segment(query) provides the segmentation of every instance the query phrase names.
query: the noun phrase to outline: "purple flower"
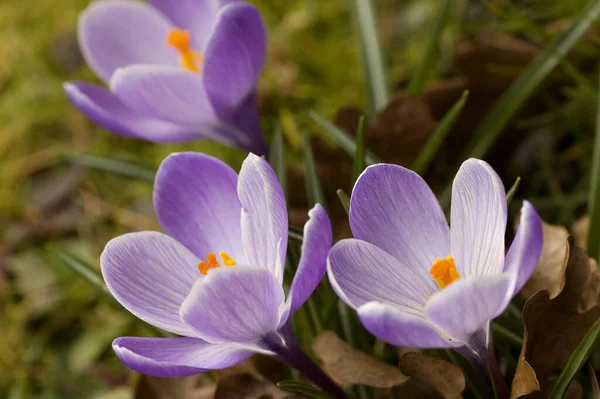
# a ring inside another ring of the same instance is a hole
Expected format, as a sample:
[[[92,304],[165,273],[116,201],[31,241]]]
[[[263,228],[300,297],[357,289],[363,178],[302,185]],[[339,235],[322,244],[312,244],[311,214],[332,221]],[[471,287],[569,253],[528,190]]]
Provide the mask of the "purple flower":
[[[266,153],[266,146],[260,130],[255,85],[263,67],[266,49],[266,34],[261,16],[255,7],[239,0],[150,0],[150,4],[125,0],[101,0],[91,4],[80,16],[78,31],[80,47],[89,66],[108,85],[109,89],[83,82],[65,83],[65,90],[72,103],[95,122],[120,135],[157,142],[180,142],[202,138],[215,140],[261,154]]]
[[[521,213],[521,223],[512,245],[506,255],[504,242],[507,214],[505,190],[499,177],[486,162],[470,158],[461,167],[453,183],[453,199],[449,227],[443,212],[433,193],[424,180],[415,173],[400,166],[385,164],[371,166],[360,176],[353,190],[350,208],[350,224],[355,239],[340,240],[331,250],[328,257],[328,274],[333,288],[343,301],[356,310],[363,324],[373,334],[392,345],[425,348],[458,348],[461,353],[487,359],[491,342],[490,321],[500,315],[531,274],[541,254],[542,242],[541,220],[530,203],[524,202]]]
[[[335,386],[299,349],[291,329],[290,317],[309,297],[325,273],[327,255],[332,243],[331,225],[324,209],[318,204],[309,213],[310,219],[305,225],[301,259],[286,299],[282,285],[288,234],[288,218],[285,199],[276,175],[265,160],[252,154],[247,157],[238,176],[230,167],[215,158],[195,153],[180,153],[169,156],[160,166],[155,183],[154,200],[157,217],[166,233],[148,232],[126,234],[109,241],[101,258],[102,272],[108,288],[122,305],[139,318],[159,328],[181,336],[176,338],[152,338],[124,337],[114,340],[113,347],[118,357],[129,367],[146,374],[162,377],[184,376],[232,366],[257,353],[272,355],[303,371],[318,384]]]

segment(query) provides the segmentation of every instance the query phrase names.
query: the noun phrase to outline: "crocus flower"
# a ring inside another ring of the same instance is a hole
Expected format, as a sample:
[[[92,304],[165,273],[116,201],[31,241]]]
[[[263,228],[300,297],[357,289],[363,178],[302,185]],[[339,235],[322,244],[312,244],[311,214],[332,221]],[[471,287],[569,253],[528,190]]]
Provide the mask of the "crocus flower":
[[[359,178],[352,192],[349,215],[351,228],[355,239],[346,239],[335,244],[328,257],[328,274],[333,288],[343,301],[356,310],[366,329],[384,341],[397,346],[425,348],[453,348],[486,371],[489,363],[495,366],[491,333],[491,320],[500,315],[531,274],[541,254],[542,240],[541,221],[532,205],[527,202],[523,203],[520,226],[509,250],[505,256],[505,231],[507,219],[507,208],[505,190],[499,177],[486,162],[470,158],[461,167],[453,183],[450,228],[439,204],[430,188],[416,173],[397,165],[379,164],[367,168]]]
[[[91,119],[116,134],[157,142],[181,142],[196,139],[211,139],[261,154],[266,153],[266,146],[260,130],[255,85],[264,63],[266,48],[266,34],[262,18],[254,6],[238,0],[151,0],[149,4],[125,0],[100,0],[93,3],[79,16],[78,37],[81,50],[89,66],[109,89],[83,82],[66,83],[64,87],[71,102]]]
[[[109,241],[101,257],[102,273],[108,287],[116,299],[127,309],[142,320],[181,337],[163,338],[121,337],[114,341],[113,348],[120,360],[134,370],[158,377],[185,376],[230,367],[257,353],[271,355],[297,368],[316,383],[338,397],[344,395],[298,347],[291,328],[290,317],[309,297],[325,273],[327,255],[332,243],[331,225],[324,209],[318,204],[309,213],[310,219],[305,225],[301,259],[286,299],[282,285],[288,234],[288,218],[285,199],[276,175],[265,160],[252,154],[247,157],[238,176],[230,167],[215,158],[195,153],[180,153],[169,156],[160,166],[155,183],[154,200],[156,215],[166,234],[150,231],[127,234]]]

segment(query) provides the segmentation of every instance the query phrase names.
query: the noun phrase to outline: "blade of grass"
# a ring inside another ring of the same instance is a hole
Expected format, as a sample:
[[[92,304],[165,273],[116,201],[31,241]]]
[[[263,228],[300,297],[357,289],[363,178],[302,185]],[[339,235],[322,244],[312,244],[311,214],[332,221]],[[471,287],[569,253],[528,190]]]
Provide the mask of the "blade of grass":
[[[597,345],[600,334],[600,320],[597,320],[577,346],[573,353],[571,355],[561,374],[557,380],[555,385],[548,399],[558,399],[563,398],[566,391],[571,381],[579,370],[583,367],[595,346]]]
[[[511,188],[509,190],[506,195],[506,200],[508,205],[511,203],[515,195],[520,184],[521,178],[519,177],[518,176],[515,182]]]
[[[408,89],[412,94],[416,94],[420,93],[425,83],[428,74],[430,70],[439,41],[440,37],[449,17],[452,3],[452,0],[441,0],[437,14],[429,32],[425,43],[422,49],[415,69],[409,82]]]
[[[352,136],[329,121],[315,111],[310,111],[309,115],[336,143],[341,148],[354,159],[356,155],[356,141]],[[365,161],[367,165],[372,165],[381,162],[380,158],[371,152],[367,150],[365,152]]]
[[[368,92],[370,101],[369,102],[370,113],[373,114],[384,107],[389,102],[389,93],[383,56],[378,35],[374,5],[372,0],[352,0],[353,9],[356,23],[358,29],[358,33]]]
[[[493,325],[494,336],[505,338],[504,339],[508,342],[516,347],[520,349],[522,347],[523,341],[522,337],[519,336],[508,329],[502,326],[495,322]]]
[[[342,189],[337,189],[336,193],[343,207],[347,214],[349,213],[350,205],[350,200],[348,196]]]
[[[306,187],[309,203],[311,207],[319,203],[325,208],[327,208],[326,200],[323,192],[310,143],[308,136],[304,137],[303,149],[305,172]]]
[[[277,383],[277,386],[282,389],[289,392],[301,394],[308,398],[315,399],[334,399],[333,396],[321,391],[317,390],[310,386],[298,381],[289,381],[288,380]]]
[[[145,167],[122,161],[103,157],[89,154],[73,153],[69,153],[62,156],[68,161],[76,164],[111,173],[124,177],[152,184],[154,183],[156,171]]]
[[[600,254],[600,101],[598,101],[597,108],[597,114],[595,138],[593,159],[592,162],[591,179],[588,203],[588,212],[590,216],[590,220],[587,240],[588,246],[588,254],[593,258],[597,259]]]
[[[360,175],[364,170],[366,166],[365,163],[365,138],[366,130],[364,127],[364,116],[361,116],[357,130],[356,137],[357,137],[356,144],[356,148],[354,162],[354,181],[356,181]]]
[[[270,158],[270,162],[279,179],[284,194],[287,198],[287,171],[285,145],[282,128],[279,125],[275,130],[271,143]]]
[[[567,53],[583,35],[600,14],[600,0],[589,0],[581,12],[573,21],[569,29],[548,45],[533,63],[524,71],[518,77],[489,112],[473,136],[465,158],[482,158],[499,137],[511,120],[524,104],[534,93]]]
[[[421,174],[425,172],[451,130],[462,111],[465,105],[469,95],[469,91],[464,90],[459,100],[446,114],[430,137],[414,162],[412,168],[416,173]]]

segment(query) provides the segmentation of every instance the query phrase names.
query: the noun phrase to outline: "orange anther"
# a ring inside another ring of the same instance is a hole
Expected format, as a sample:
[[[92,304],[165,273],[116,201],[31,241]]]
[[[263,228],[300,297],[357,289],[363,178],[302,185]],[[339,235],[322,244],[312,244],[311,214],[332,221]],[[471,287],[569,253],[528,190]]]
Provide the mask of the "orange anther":
[[[460,278],[460,275],[457,270],[455,264],[453,257],[450,255],[442,259],[436,258],[429,272],[432,277],[436,282],[441,289],[445,288],[452,283]]]
[[[184,68],[193,72],[199,73],[201,72],[200,68],[203,62],[203,58],[201,54],[191,49],[190,42],[190,32],[185,30],[174,28],[168,32],[166,43],[175,48],[180,52],[180,63]]]
[[[207,261],[200,261],[198,265],[198,269],[202,275],[207,275],[209,270],[212,268],[218,268],[221,266],[217,260],[217,257],[215,253],[209,253],[205,256]],[[219,253],[225,266],[232,266],[236,265],[235,260],[230,257],[226,252],[221,251]]]

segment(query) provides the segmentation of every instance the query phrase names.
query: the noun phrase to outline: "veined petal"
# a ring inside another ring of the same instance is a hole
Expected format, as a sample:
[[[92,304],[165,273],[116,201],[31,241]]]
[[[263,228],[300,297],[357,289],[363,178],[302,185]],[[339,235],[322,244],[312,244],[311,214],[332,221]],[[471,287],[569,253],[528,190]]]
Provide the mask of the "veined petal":
[[[203,373],[211,370],[228,368],[242,362],[250,356],[260,351],[260,349],[255,350],[251,347],[235,343],[211,344],[200,339],[183,337],[179,338],[156,338],[122,337],[114,340],[113,349],[121,361],[130,368],[144,374],[159,377],[183,377]]]
[[[375,302],[370,302],[363,305],[357,309],[360,320],[368,331],[384,341],[396,346],[416,348],[434,348],[457,347],[464,345],[461,342],[455,341],[448,337],[443,337],[441,332],[436,331],[432,325],[425,319],[424,315],[420,314],[408,313],[396,308],[392,305]]]
[[[535,209],[529,202],[524,201],[522,206],[519,226],[516,235],[510,248],[506,256],[504,268],[504,273],[514,276],[515,281],[514,294],[518,293],[529,278],[534,270],[540,258],[543,244],[543,235],[542,222]]]
[[[256,342],[268,333],[276,331],[283,311],[284,303],[284,289],[269,270],[254,266],[239,265],[231,267],[211,269],[206,278],[199,280],[195,285],[181,307],[180,312],[181,319],[200,337],[210,342],[216,343],[229,342]]]
[[[287,245],[288,227],[288,217],[285,198],[277,176],[267,161],[253,154],[249,154],[242,166],[240,172],[237,191],[242,206],[241,219],[242,238],[246,257],[246,263],[264,267],[271,271],[281,285],[283,278],[283,272]]]
[[[179,318],[179,308],[191,290],[194,283],[200,276],[197,269],[199,259],[182,245],[168,236],[161,233],[147,231],[136,233],[125,234],[110,241],[101,255],[101,268],[104,279],[113,296],[128,310],[141,319],[159,328],[181,335],[192,336],[192,332]]]
[[[490,275],[501,273],[503,269],[505,247],[504,243],[507,215],[507,210],[505,190],[501,180],[495,172],[486,162],[475,159],[469,159],[463,163],[454,180],[452,193],[451,222],[452,254],[459,271],[462,277]]]
[[[512,298],[511,288],[513,284],[511,276],[504,274],[486,276],[476,276],[456,281],[446,288],[432,296],[425,307],[425,315],[428,321],[456,341],[468,342],[471,335],[485,326],[490,321],[502,313],[506,306],[506,298]]]
[[[260,156],[268,156],[268,147],[262,133],[260,122],[260,117],[256,93],[252,92],[246,99],[236,110],[231,117],[230,123],[234,124],[239,129],[244,132],[243,136],[239,138],[240,143],[239,146]]]
[[[68,98],[77,108],[96,123],[113,132],[126,137],[142,139],[162,143],[174,143],[203,138],[211,135],[203,135],[203,130],[196,127],[187,126],[146,116],[141,115],[129,107],[113,94],[101,87],[81,82],[65,83],[64,88]]]
[[[157,217],[163,228],[169,235],[175,238],[203,260],[209,252],[216,253],[223,251],[230,255],[237,263],[245,263],[240,224],[241,205],[237,195],[237,174],[225,163],[215,158],[203,154],[188,152],[172,154],[163,161],[156,176],[154,195],[154,204]]]
[[[436,258],[443,258],[451,254],[449,228],[442,210],[432,191],[423,179],[412,171],[396,165],[378,164],[367,168],[358,179],[352,193],[350,209],[350,224],[354,237],[374,244],[395,257],[401,263],[407,267],[434,293],[437,289],[437,285],[428,273]]]
[[[330,221],[324,208],[318,203],[314,208],[309,211],[309,220],[304,227],[304,239],[302,245],[302,252],[299,264],[288,295],[287,301],[291,315],[308,299],[320,282],[325,274],[327,265],[327,255],[332,245],[332,230]]]
[[[373,301],[391,304],[412,311],[421,312],[428,298],[433,292],[407,267],[402,264],[394,257],[374,245],[364,241],[353,239],[345,239],[336,243],[330,251],[328,257],[328,275],[333,289],[344,302],[356,309],[369,302]]]
[[[117,69],[110,80],[110,90],[132,109],[142,115],[185,125],[198,125],[210,123],[216,123],[217,118],[205,90],[203,80],[201,76],[180,67],[157,65],[134,65]]]
[[[88,64],[103,81],[108,82],[114,71],[118,68],[134,64],[159,64],[175,66],[179,64],[177,51],[166,44],[167,34],[172,27],[171,22],[152,6],[137,1],[115,0],[95,1],[80,15],[78,25],[78,35],[80,47]]]
[[[222,8],[219,13],[217,22],[207,47],[203,72],[206,89],[218,114],[222,117],[228,117],[245,99],[253,91],[264,64],[266,52],[266,31],[260,14],[254,6],[243,2],[235,2]]]

